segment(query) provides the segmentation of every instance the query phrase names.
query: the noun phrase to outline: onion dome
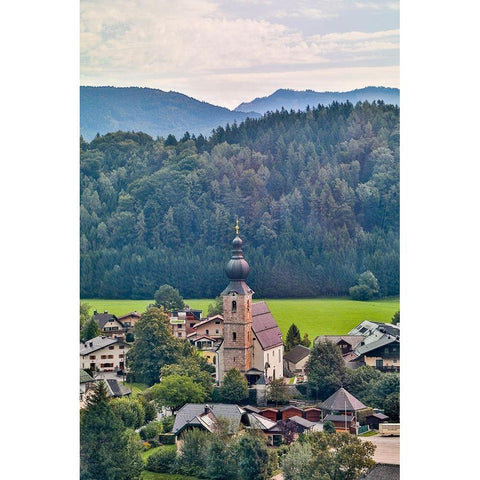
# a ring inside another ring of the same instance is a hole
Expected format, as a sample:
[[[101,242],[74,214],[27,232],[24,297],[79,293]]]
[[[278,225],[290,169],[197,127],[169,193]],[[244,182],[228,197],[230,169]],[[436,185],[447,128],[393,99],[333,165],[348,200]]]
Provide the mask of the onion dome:
[[[245,280],[249,274],[250,268],[248,263],[243,257],[242,246],[242,242],[241,238],[237,235],[234,239],[232,243],[232,257],[228,262],[225,268],[226,276],[231,280]]]
[[[228,286],[222,293],[221,295],[227,295],[233,293],[244,295],[254,293],[245,282],[245,280],[248,276],[250,271],[250,267],[246,260],[243,258],[242,245],[242,241],[238,234],[239,228],[237,219],[236,230],[236,235],[232,243],[232,255],[225,267],[225,272],[230,281]]]

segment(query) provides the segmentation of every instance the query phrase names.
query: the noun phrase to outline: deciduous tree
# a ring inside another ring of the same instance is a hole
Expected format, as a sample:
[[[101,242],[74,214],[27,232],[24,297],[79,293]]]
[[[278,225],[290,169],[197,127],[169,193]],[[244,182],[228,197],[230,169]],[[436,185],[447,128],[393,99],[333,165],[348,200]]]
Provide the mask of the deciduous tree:
[[[327,340],[316,343],[314,347],[307,363],[306,369],[308,373],[308,380],[310,385],[317,393],[322,400],[327,398],[343,385],[346,373],[346,367],[339,347],[331,342]]]
[[[169,327],[167,315],[157,308],[152,307],[143,313],[133,329],[133,333],[135,337],[135,342],[127,355],[127,363],[128,367],[137,380],[144,381],[150,386],[159,381],[160,371],[164,365],[176,363],[179,359],[184,348],[184,342],[174,338]]]
[[[155,305],[158,307],[163,307],[165,312],[169,312],[173,310],[182,309],[185,307],[185,304],[179,290],[169,285],[165,284],[160,286],[158,290],[154,293]]]
[[[248,383],[245,378],[238,369],[233,368],[226,373],[221,387],[220,392],[222,399],[225,403],[231,403],[236,404],[241,402],[248,398]]]
[[[171,409],[172,414],[186,403],[201,403],[205,401],[207,394],[204,388],[199,383],[195,383],[191,377],[183,375],[170,375],[162,378],[161,382],[152,386],[150,392],[155,402],[160,409],[163,406]]]

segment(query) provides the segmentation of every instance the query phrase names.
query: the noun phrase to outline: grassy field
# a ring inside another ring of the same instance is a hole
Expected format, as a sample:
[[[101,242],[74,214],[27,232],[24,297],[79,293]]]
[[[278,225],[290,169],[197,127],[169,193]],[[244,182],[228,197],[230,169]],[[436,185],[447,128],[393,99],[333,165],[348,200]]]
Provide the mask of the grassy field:
[[[298,326],[302,335],[306,332],[312,340],[316,335],[337,334],[345,334],[362,321],[367,320],[382,322],[390,322],[393,315],[399,308],[399,298],[396,297],[367,302],[355,301],[345,298],[286,299],[265,299],[283,334],[287,333],[289,327],[293,322]],[[82,299],[81,301],[91,306],[91,313],[95,310],[101,312],[105,311],[120,316],[135,310],[141,314],[153,300],[119,300],[97,299]],[[205,316],[209,304],[213,303],[213,299],[189,299],[184,301],[193,309],[202,309]]]

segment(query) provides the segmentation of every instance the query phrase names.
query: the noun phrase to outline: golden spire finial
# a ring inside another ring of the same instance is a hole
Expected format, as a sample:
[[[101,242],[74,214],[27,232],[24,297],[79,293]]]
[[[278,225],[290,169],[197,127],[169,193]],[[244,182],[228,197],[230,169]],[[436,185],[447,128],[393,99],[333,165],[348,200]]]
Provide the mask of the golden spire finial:
[[[235,227],[236,233],[237,236],[239,232],[238,217],[236,220],[236,225]]]

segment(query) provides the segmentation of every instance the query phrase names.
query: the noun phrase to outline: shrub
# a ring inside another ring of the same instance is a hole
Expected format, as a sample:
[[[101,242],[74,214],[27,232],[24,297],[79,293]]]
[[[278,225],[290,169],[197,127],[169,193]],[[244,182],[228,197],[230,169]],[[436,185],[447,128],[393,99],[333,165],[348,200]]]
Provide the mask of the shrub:
[[[146,465],[146,470],[158,473],[168,473],[172,472],[176,459],[177,454],[175,449],[167,448],[163,448],[153,453],[148,457]]]
[[[324,432],[331,434],[336,433],[335,427],[332,421],[326,421],[323,428]]]
[[[168,433],[172,431],[175,420],[175,418],[172,414],[172,416],[166,416],[162,421],[163,431],[164,433]]]
[[[267,474],[270,478],[279,467],[279,457],[277,451],[272,449],[268,449],[268,453]]]
[[[148,440],[156,438],[161,432],[162,434],[162,424],[159,422],[151,422],[145,426],[139,431],[140,437],[144,440]]]
[[[167,434],[160,434],[159,436],[159,440],[161,444],[167,445],[171,445],[176,443],[176,439],[174,434],[169,433]]]
[[[353,300],[366,301],[371,300],[373,297],[373,291],[366,285],[356,285],[358,286],[354,286],[349,289],[349,293],[351,297]]]

